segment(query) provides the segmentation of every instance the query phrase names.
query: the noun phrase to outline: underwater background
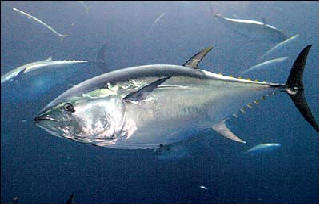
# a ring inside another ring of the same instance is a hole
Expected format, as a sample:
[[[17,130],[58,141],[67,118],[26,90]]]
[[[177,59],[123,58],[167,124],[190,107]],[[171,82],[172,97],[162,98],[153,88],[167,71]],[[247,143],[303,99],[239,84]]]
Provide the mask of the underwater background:
[[[169,153],[160,155],[152,150],[124,150],[103,148],[55,137],[33,125],[33,118],[44,106],[73,85],[99,74],[126,67],[148,64],[174,64],[181,65],[201,49],[213,45],[214,49],[203,60],[198,67],[213,72],[236,76],[241,72],[258,63],[259,57],[276,44],[270,42],[253,40],[240,35],[217,20],[211,13],[212,8],[225,17],[263,21],[280,29],[289,36],[300,34],[298,41],[281,51],[275,57],[290,57],[276,68],[257,73],[251,72],[248,78],[282,83],[286,81],[295,58],[305,45],[312,44],[304,74],[305,95],[309,106],[318,122],[319,81],[319,45],[319,4],[315,2],[132,2],[17,2],[1,1],[1,75],[21,65],[51,57],[55,60],[85,60],[94,61],[100,48],[106,44],[105,70],[92,65],[73,65],[69,68],[59,69],[36,76],[26,76],[18,81],[1,84],[1,203],[10,203],[14,197],[18,197],[19,203],[64,203],[74,192],[74,203],[291,203],[319,203],[318,133],[305,121],[286,93],[280,93],[267,99],[229,123],[233,131],[248,143],[242,144],[229,140],[212,131],[204,132]],[[26,12],[40,19],[61,33],[70,35],[62,40],[40,24],[13,11],[14,7]],[[275,150],[254,155],[246,154],[248,149],[260,143],[278,143],[282,146]]]

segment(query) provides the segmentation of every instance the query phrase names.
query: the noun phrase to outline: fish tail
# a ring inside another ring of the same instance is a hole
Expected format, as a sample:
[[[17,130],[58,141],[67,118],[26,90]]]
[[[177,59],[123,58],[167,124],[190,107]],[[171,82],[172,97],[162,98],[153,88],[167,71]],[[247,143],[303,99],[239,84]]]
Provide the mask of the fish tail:
[[[294,63],[291,69],[290,74],[288,78],[284,87],[286,92],[290,97],[299,111],[307,122],[318,132],[319,132],[319,127],[315,120],[313,115],[312,114],[310,109],[307,104],[306,99],[304,95],[303,78],[303,74],[306,63],[306,59],[308,54],[311,47],[311,45],[307,45],[299,54]]]

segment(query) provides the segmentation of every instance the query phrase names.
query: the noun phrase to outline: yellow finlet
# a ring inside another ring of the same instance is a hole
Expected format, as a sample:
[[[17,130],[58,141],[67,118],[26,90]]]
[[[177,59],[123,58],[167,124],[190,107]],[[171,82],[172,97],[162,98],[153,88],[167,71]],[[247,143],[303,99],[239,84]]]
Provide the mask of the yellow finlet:
[[[259,101],[257,100],[254,101],[255,104],[259,104]]]
[[[258,80],[256,79],[253,81],[258,82]]]
[[[235,118],[238,118],[238,115],[237,114],[233,114],[234,119]]]
[[[252,107],[252,105],[251,104],[247,104],[247,107],[251,109]]]
[[[217,74],[223,76],[222,73],[219,73]]]
[[[240,77],[239,75],[238,79],[242,79],[241,75]]]
[[[241,108],[240,111],[241,113],[245,114],[246,112],[244,108]]]

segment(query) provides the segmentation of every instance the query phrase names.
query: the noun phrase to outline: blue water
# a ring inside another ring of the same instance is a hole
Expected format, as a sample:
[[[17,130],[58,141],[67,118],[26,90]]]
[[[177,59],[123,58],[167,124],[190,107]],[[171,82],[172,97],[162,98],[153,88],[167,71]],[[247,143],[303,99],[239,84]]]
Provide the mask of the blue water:
[[[153,150],[126,150],[108,149],[70,141],[53,136],[33,125],[32,119],[44,106],[72,85],[105,72],[130,66],[161,63],[172,64],[182,64],[201,49],[212,45],[216,46],[201,63],[199,67],[213,72],[236,76],[242,71],[255,64],[258,58],[274,45],[273,43],[252,41],[237,34],[218,21],[210,14],[210,2],[86,2],[89,12],[78,2],[1,2],[1,75],[21,65],[35,61],[43,60],[51,56],[56,60],[95,60],[97,52],[103,44],[107,44],[105,70],[100,70],[91,65],[77,67],[79,71],[67,71],[27,78],[17,82],[1,85],[1,203],[9,203],[14,197],[18,197],[20,203],[64,203],[74,191],[74,203],[294,203],[319,203],[318,164],[318,134],[302,117],[286,94],[282,93],[269,98],[240,117],[229,122],[231,129],[247,142],[246,146],[226,139],[213,132],[208,131],[196,137],[200,139],[186,143],[184,148],[178,147],[171,156],[165,154],[159,157]],[[299,42],[289,50],[284,51],[283,56],[290,55],[285,66],[281,66],[279,71],[271,70],[264,77],[274,82],[284,83],[288,76],[291,65],[300,50],[308,44],[313,45],[310,51],[304,76],[305,97],[317,121],[319,110],[318,102],[319,48],[318,44],[319,34],[319,4],[315,2],[213,2],[212,5],[215,10],[227,17],[262,20],[279,28],[290,36],[300,34]],[[63,42],[51,32],[41,25],[13,11],[13,6],[39,18],[61,33],[70,35]],[[262,143],[278,143],[282,145],[279,149],[252,157],[243,153],[253,146]],[[167,13],[148,31],[154,20],[165,11]],[[257,79],[264,80],[260,73]],[[207,189],[199,188],[204,185]]]

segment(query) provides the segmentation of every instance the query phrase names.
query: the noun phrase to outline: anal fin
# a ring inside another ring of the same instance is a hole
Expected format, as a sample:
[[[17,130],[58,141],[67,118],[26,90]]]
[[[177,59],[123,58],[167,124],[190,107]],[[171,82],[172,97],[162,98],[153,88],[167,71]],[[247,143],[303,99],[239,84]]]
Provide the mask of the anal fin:
[[[222,121],[212,126],[212,129],[223,136],[232,140],[235,141],[243,143],[246,143],[246,141],[244,141],[234,134],[226,125],[226,120],[222,120]]]

